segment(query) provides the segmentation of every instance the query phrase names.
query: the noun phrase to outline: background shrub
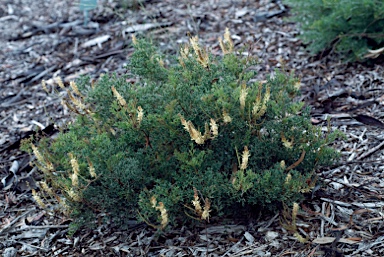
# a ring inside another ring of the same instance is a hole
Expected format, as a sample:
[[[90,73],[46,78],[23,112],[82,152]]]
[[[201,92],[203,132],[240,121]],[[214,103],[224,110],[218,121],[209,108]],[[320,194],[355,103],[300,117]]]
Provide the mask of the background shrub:
[[[169,65],[164,65],[163,57],[149,41],[133,39],[135,51],[131,58],[129,68],[133,75],[122,77],[104,75],[95,84],[89,85],[87,77],[70,85],[69,98],[63,103],[77,114],[77,119],[54,140],[41,140],[38,148],[31,145],[38,160],[36,164],[44,172],[47,183],[64,194],[65,199],[60,201],[80,225],[90,221],[99,213],[123,226],[131,218],[138,218],[157,228],[164,228],[168,223],[177,224],[190,220],[207,220],[211,217],[239,215],[239,208],[253,207],[262,210],[276,210],[282,203],[289,204],[300,199],[303,193],[310,191],[315,182],[313,171],[321,165],[331,164],[337,156],[336,152],[327,145],[335,139],[337,133],[322,134],[321,129],[311,125],[308,109],[303,108],[303,103],[295,101],[299,83],[296,79],[277,71],[265,82],[250,82],[255,74],[251,67],[257,63],[253,57],[234,52],[228,29],[220,42],[224,55],[220,57],[212,56],[199,46],[196,38],[191,38],[191,45],[183,46],[178,57],[168,59]]]
[[[335,52],[340,53],[348,60],[362,60],[369,49],[375,50],[384,46],[384,1],[380,0],[284,0],[293,10],[292,20],[299,22],[302,30],[301,37],[305,43],[310,45],[308,47],[313,53],[317,53],[332,48]]]

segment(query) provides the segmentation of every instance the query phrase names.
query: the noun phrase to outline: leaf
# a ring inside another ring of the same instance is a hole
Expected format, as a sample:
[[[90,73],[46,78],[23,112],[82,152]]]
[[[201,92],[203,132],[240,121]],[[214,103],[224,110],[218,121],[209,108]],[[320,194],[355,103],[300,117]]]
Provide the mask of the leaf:
[[[333,237],[323,237],[321,238],[317,238],[313,240],[313,243],[320,244],[326,244],[331,243],[337,238]],[[351,244],[355,244],[359,242],[359,240],[352,239],[354,240],[348,239],[344,239],[342,238],[337,242]]]
[[[365,115],[360,114],[356,116],[355,115],[354,119],[366,125],[375,126],[375,127],[384,128],[384,124],[379,120],[375,118]]]
[[[104,36],[100,36],[93,39],[89,40],[81,45],[83,46],[81,47],[85,47],[84,48],[92,46],[97,45],[101,48],[101,44],[109,40],[110,36],[108,35],[102,35]]]
[[[380,54],[383,54],[384,52],[384,47],[380,48],[376,50],[368,50],[369,53],[364,56],[364,58],[370,58],[374,59],[380,56]]]

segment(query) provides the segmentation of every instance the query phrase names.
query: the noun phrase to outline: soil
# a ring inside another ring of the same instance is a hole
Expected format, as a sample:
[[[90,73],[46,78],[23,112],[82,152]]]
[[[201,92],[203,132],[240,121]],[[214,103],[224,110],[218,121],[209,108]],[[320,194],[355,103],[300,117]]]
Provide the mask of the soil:
[[[84,12],[80,11],[78,1],[2,0],[0,7],[0,174],[1,181],[0,209],[0,252],[4,256],[384,256],[383,211],[384,166],[383,161],[383,137],[384,71],[382,63],[371,61],[371,64],[345,63],[333,52],[313,57],[298,38],[300,31],[297,25],[287,20],[291,11],[279,1],[258,0],[193,0],[187,1],[159,0],[99,0],[96,8],[89,11],[89,21],[85,24]],[[254,47],[248,51],[259,58],[257,80],[264,80],[277,68],[292,73],[301,79],[302,98],[311,109],[312,123],[325,131],[338,129],[346,135],[333,144],[341,153],[343,159],[332,167],[323,168],[317,172],[324,186],[315,190],[300,206],[300,211],[296,221],[297,231],[306,240],[302,243],[280,220],[282,213],[243,223],[210,224],[192,229],[183,227],[169,230],[160,234],[144,224],[134,224],[127,230],[122,231],[110,224],[101,224],[95,229],[84,228],[68,237],[70,220],[62,214],[41,208],[31,196],[41,178],[38,168],[29,166],[32,157],[19,149],[21,140],[33,134],[54,137],[61,126],[69,122],[72,116],[69,110],[60,104],[67,91],[58,88],[54,78],[61,77],[65,85],[85,74],[96,80],[104,73],[126,74],[125,66],[132,52],[131,35],[152,37],[164,53],[175,53],[183,43],[189,42],[188,34],[198,35],[201,44],[206,46],[215,54],[221,53],[217,38],[222,35],[226,27],[230,28],[237,50],[251,42]],[[40,82],[44,79],[50,92],[45,92]]]

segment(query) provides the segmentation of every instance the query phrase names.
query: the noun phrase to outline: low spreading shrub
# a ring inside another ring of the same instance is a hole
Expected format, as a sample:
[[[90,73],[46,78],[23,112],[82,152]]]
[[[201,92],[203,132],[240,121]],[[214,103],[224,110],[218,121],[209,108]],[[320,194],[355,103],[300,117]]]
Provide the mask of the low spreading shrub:
[[[292,20],[299,22],[302,32],[301,38],[303,39],[304,43],[309,44],[309,49],[314,53],[318,53],[328,49],[332,49],[336,52],[341,53],[345,60],[363,60],[365,56],[375,57],[384,52],[384,1],[380,0],[284,0],[288,5],[292,7],[293,13]],[[369,50],[379,50],[375,55],[374,51],[369,54]]]
[[[136,218],[160,229],[170,223],[174,225],[184,223],[189,220],[208,220],[213,217],[229,217],[241,214],[241,208],[276,211],[284,204],[290,205],[302,198],[303,193],[310,191],[316,182],[314,171],[318,166],[331,164],[337,157],[337,152],[328,146],[338,135],[334,132],[322,133],[321,129],[311,124],[308,108],[303,108],[304,104],[295,100],[299,87],[299,81],[278,71],[266,81],[253,82],[255,59],[244,53],[235,53],[228,29],[220,43],[223,53],[222,57],[213,56],[200,46],[196,37],[190,38],[190,45],[182,46],[178,57],[165,59],[150,42],[132,37],[135,50],[130,59],[129,70],[132,74],[126,76],[104,75],[97,82],[90,85],[86,77],[76,83],[71,82],[67,98],[63,103],[78,117],[54,139],[41,139],[38,144],[32,143],[31,149],[37,158],[36,164],[45,175],[45,185],[40,192],[33,192],[36,199],[50,196],[60,202],[63,210],[74,218],[75,224],[85,224],[100,215],[122,225],[128,224],[129,219]],[[51,192],[60,190],[64,199]],[[47,187],[55,189],[49,193]]]

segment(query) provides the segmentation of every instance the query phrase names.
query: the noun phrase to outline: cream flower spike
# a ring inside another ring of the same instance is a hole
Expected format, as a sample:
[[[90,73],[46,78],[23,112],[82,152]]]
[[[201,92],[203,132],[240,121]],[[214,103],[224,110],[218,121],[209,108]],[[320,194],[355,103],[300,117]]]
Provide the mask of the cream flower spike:
[[[247,168],[248,164],[248,160],[250,156],[250,154],[247,146],[245,146],[244,149],[242,156],[242,160],[240,168],[241,170],[245,170]]]
[[[111,88],[111,89],[113,93],[113,94],[116,98],[121,106],[123,107],[127,107],[127,104],[125,100],[116,89],[113,85]]]
[[[223,52],[224,55],[228,54],[233,52],[234,46],[233,41],[232,41],[230,33],[228,28],[226,28],[224,35],[224,41],[220,36],[218,39],[220,47]]]
[[[194,51],[195,52],[197,61],[205,68],[207,68],[209,65],[209,56],[207,52],[201,49],[198,43],[198,37],[196,36],[190,38],[190,42]]]
[[[218,137],[218,126],[215,120],[211,118],[210,121],[210,123],[211,131],[214,139],[217,135]]]
[[[135,35],[133,33],[131,37],[133,45],[137,45],[137,39]]]
[[[186,121],[182,115],[180,113],[179,115],[180,119],[183,126],[185,130],[189,132],[191,139],[192,140],[193,140],[198,144],[204,144],[205,140],[201,132],[196,129],[191,121]]]
[[[202,136],[201,132],[196,129],[191,121],[188,121],[188,126],[190,135],[192,140],[193,140],[198,144],[204,144],[205,141],[203,136]]]
[[[223,111],[223,119],[224,123],[231,123],[232,121],[232,119],[229,115],[224,109]]]
[[[246,83],[244,82],[243,81],[240,95],[239,99],[240,103],[240,106],[242,110],[243,110],[245,106],[246,98],[248,94],[248,90],[246,86]]]
[[[208,197],[207,199],[206,197],[205,202],[204,209],[202,214],[201,217],[202,220],[206,220],[209,221],[210,214],[209,214],[211,211],[210,207],[211,207]]]
[[[143,118],[144,114],[143,110],[141,106],[138,106],[137,109],[137,120],[140,125],[141,123],[141,122]]]

